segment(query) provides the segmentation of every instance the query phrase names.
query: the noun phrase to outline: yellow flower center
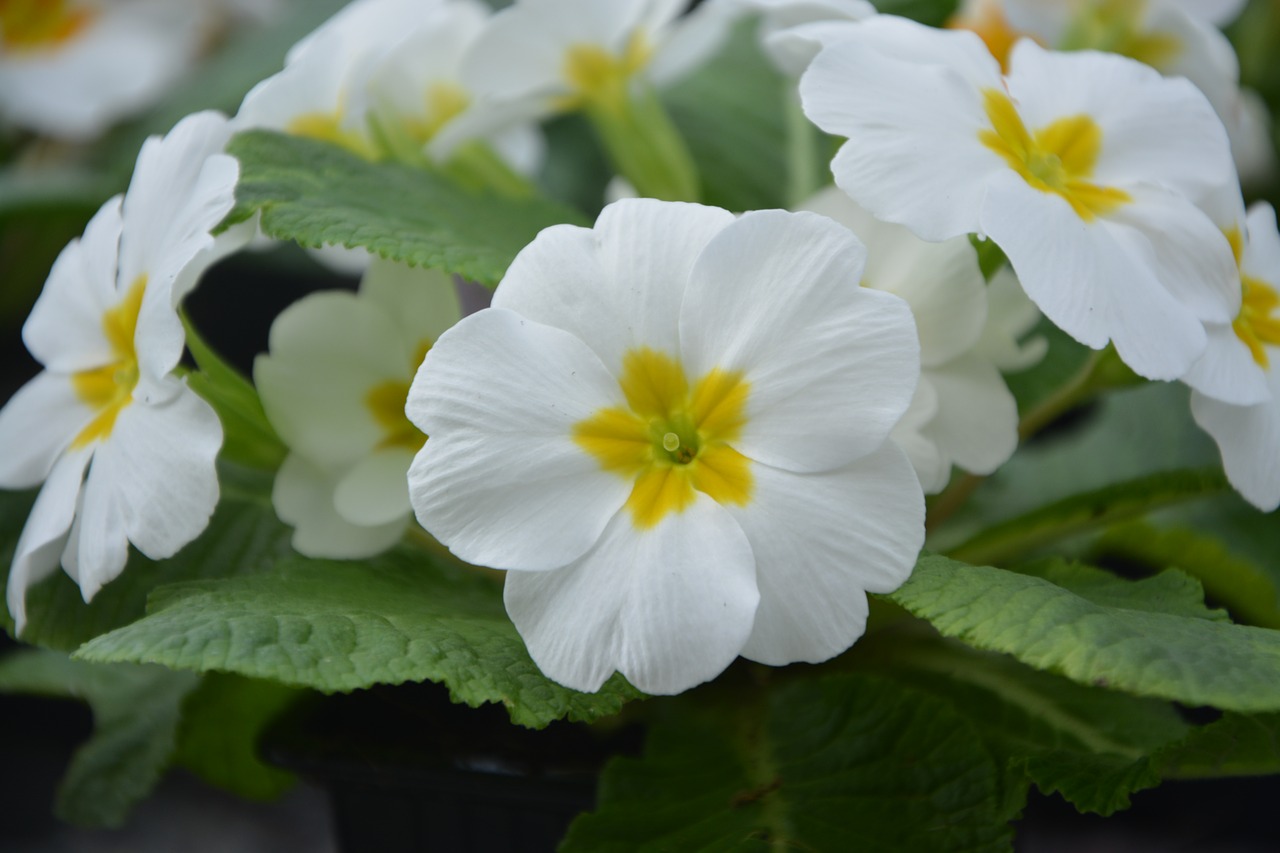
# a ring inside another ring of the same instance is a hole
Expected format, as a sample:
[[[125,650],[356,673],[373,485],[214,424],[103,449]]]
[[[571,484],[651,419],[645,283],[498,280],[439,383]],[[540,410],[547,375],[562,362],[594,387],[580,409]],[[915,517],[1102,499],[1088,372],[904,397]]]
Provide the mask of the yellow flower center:
[[[724,504],[746,505],[751,497],[753,482],[748,459],[730,446],[745,424],[749,386],[738,372],[713,370],[690,387],[680,362],[648,348],[637,348],[624,355],[620,386],[628,405],[603,409],[575,425],[572,435],[577,444],[596,458],[602,468],[635,482],[626,504],[636,528],[652,528],[670,513],[680,513],[693,503],[697,490]]]
[[[1087,221],[1103,216],[1132,199],[1123,190],[1097,185],[1086,180],[1091,174],[1102,147],[1102,131],[1089,116],[1079,115],[1061,118],[1032,133],[1028,132],[1009,95],[994,89],[984,89],[984,107],[992,127],[979,132],[980,141],[1003,158],[1012,169],[1037,190],[1058,195],[1067,201],[1081,218]]]
[[[411,379],[395,379],[378,383],[365,395],[365,403],[377,424],[382,428],[383,436],[376,449],[399,448],[417,452],[428,439],[409,419],[404,411],[411,383]],[[422,362],[434,342],[425,338],[418,344],[411,367],[411,376]]]
[[[588,44],[572,45],[566,52],[562,73],[574,92],[561,100],[560,107],[568,111],[589,104],[606,108],[625,103],[628,84],[632,77],[647,65],[652,56],[652,47],[643,32],[636,32],[629,40],[621,56],[615,55],[596,45]]]
[[[375,146],[362,134],[356,131],[342,126],[343,112],[341,107],[330,113],[315,112],[299,115],[290,121],[285,129],[288,133],[335,144],[367,160],[374,161],[379,160],[379,153]]]
[[[1182,53],[1183,45],[1173,34],[1156,32],[1141,32],[1140,27],[1146,8],[1145,0],[1093,0],[1084,4],[1070,23],[1060,45],[1060,49],[1069,50],[1091,49],[1124,55],[1164,71]]]
[[[138,318],[147,281],[145,274],[135,281],[119,304],[105,313],[102,328],[116,358],[100,367],[75,373],[70,380],[78,397],[96,413],[92,420],[73,440],[71,447],[80,448],[108,437],[120,412],[132,402],[132,393],[139,379],[139,370],[134,341]]]
[[[418,142],[424,144],[434,138],[444,126],[466,110],[472,101],[466,90],[457,84],[448,82],[438,82],[429,86],[425,95],[425,115],[421,118],[410,118],[405,121],[406,130]]]
[[[1238,338],[1248,347],[1255,362],[1264,369],[1270,368],[1270,364],[1266,346],[1280,346],[1280,296],[1275,288],[1265,281],[1246,274],[1242,268],[1240,274],[1242,289],[1242,306],[1233,324],[1233,329]],[[1225,232],[1239,266],[1242,258],[1243,242],[1239,229],[1233,228]]]
[[[0,0],[0,44],[13,51],[31,51],[56,47],[73,39],[90,23],[95,14],[94,10],[70,4],[65,0]]]

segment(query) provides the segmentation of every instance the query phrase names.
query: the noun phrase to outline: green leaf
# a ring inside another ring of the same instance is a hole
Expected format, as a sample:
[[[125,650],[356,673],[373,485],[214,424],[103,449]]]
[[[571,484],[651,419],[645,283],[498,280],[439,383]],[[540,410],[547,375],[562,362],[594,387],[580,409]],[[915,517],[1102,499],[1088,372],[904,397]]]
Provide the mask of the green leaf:
[[[943,701],[892,682],[865,676],[839,676],[797,681],[773,691],[767,702],[705,713],[705,706],[688,708],[650,730],[645,756],[614,759],[602,775],[597,811],[578,817],[562,845],[561,851],[770,850],[842,850],[855,838],[858,851],[1009,850],[1010,832],[1000,808],[997,767],[969,722]]]
[[[479,283],[496,284],[516,254],[544,228],[559,223],[586,224],[579,213],[560,204],[539,198],[516,198],[465,190],[432,173],[392,163],[371,163],[328,143],[266,131],[252,131],[233,138],[228,150],[240,160],[241,175],[237,190],[237,207],[228,221],[244,220],[260,209],[262,230],[270,236],[314,247],[330,244],[365,247],[381,257],[458,274]]]
[[[958,6],[958,0],[874,0],[873,4],[880,13],[897,15],[913,19],[932,26],[941,27],[955,12]]]
[[[1280,592],[1271,576],[1252,561],[1236,555],[1221,540],[1183,528],[1160,529],[1146,523],[1134,523],[1110,529],[1091,549],[1095,559],[1118,560],[1145,565],[1153,569],[1176,567],[1195,577],[1203,584],[1206,594],[1227,608],[1238,621],[1272,629],[1280,628]]]
[[[1218,720],[1195,730],[1182,741],[1162,751],[1160,757],[1162,773],[1171,778],[1210,778],[1236,776],[1269,775],[1280,772],[1280,714],[1246,714],[1228,713]]]
[[[1073,339],[1043,316],[1027,337],[1043,337],[1048,344],[1045,356],[1031,368],[1006,375],[1005,380],[1018,405],[1019,414],[1025,415],[1077,375],[1090,359],[1091,350]],[[990,241],[974,241],[980,248],[980,262],[988,265],[994,262],[988,258],[1001,250]],[[999,261],[1005,260],[1001,251]]]
[[[1218,468],[1200,471],[1172,471],[1155,474],[1059,500],[1025,515],[990,527],[968,540],[946,551],[957,559],[978,563],[999,563],[1025,555],[1049,543],[1137,516],[1157,508],[1225,491],[1229,488],[1225,475]]]
[[[954,637],[978,649],[1008,653],[1032,667],[1061,674],[1079,683],[1110,687],[1141,695],[1244,712],[1280,710],[1280,632],[1176,614],[1099,604],[1044,579],[988,567],[970,566],[941,556],[927,555],[920,559],[911,578],[890,598],[915,615],[930,622],[943,636]]]
[[[105,666],[70,660],[62,653],[44,650],[23,650],[0,659],[0,691],[84,699],[93,711],[95,727],[92,737],[78,749],[59,789],[55,810],[60,818],[81,825],[119,827],[132,807],[149,794],[172,755],[182,702],[200,679],[189,673],[176,673],[157,667],[123,665]]]
[[[281,523],[259,492],[258,480],[249,480],[224,466],[222,472],[223,498],[206,531],[172,558],[157,563],[132,550],[125,571],[99,591],[90,604],[84,602],[78,586],[62,570],[27,591],[28,624],[21,639],[34,644],[69,652],[95,636],[135,620],[144,614],[147,595],[160,584],[178,581],[230,576],[259,572],[290,551],[291,530]],[[11,559],[6,559],[2,568],[6,578]],[[12,632],[12,621],[5,622]]]
[[[1138,580],[1127,580],[1095,567],[1072,562],[1059,557],[1053,557],[1017,567],[1019,572],[1039,577],[1094,603],[1106,607],[1162,613],[1228,623],[1229,619],[1225,611],[1207,608],[1204,602],[1204,589],[1197,579],[1177,569],[1165,570],[1156,575]]]
[[[704,203],[738,211],[789,206],[786,113],[788,100],[796,97],[793,84],[776,71],[764,56],[758,44],[756,20],[740,22],[723,50],[700,70],[663,92],[663,99],[677,127],[683,135],[700,173]],[[819,134],[811,141],[816,145],[824,138]]]
[[[209,783],[248,799],[265,800],[276,798],[293,785],[293,775],[263,762],[258,757],[257,742],[262,730],[301,695],[301,691],[270,682],[211,672],[203,678],[199,687],[189,695],[184,705],[174,762],[192,771]]]
[[[243,465],[274,471],[280,465],[287,453],[287,449],[267,419],[258,394],[253,385],[206,344],[191,323],[184,318],[188,347],[200,371],[187,376],[188,385],[214,408],[223,427],[224,441],[219,458]]]
[[[596,694],[583,694],[558,686],[539,673],[504,610],[499,586],[475,570],[446,563],[419,550],[402,549],[364,563],[292,559],[283,560],[268,574],[161,587],[150,596],[147,617],[89,642],[76,653],[81,659],[104,662],[152,662],[179,669],[225,671],[328,692],[421,680],[446,683],[455,700],[474,706],[487,702],[503,703],[517,724],[538,728],[560,717],[586,721],[617,713],[626,699],[639,695],[617,675]]]
[[[856,646],[852,658],[883,674],[945,699],[977,729],[986,745],[1008,773],[1004,795],[1007,814],[1015,815],[1023,809],[1027,781],[1032,781],[1045,793],[1058,792],[1080,810],[1108,814],[1128,806],[1131,793],[1158,783],[1161,776],[1150,758],[1169,744],[1179,742],[1191,729],[1168,703],[1077,684],[1059,676],[1034,670],[1004,655],[980,652],[938,637],[905,638],[898,632],[871,633]]]

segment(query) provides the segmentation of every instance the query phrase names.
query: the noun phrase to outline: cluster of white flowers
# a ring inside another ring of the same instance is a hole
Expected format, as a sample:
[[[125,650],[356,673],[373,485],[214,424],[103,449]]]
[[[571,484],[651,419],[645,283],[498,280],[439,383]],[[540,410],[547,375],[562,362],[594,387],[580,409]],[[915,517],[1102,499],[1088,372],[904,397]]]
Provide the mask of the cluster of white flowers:
[[[170,555],[201,532],[218,498],[214,461],[221,435],[215,415],[175,374],[184,338],[175,308],[211,260],[246,240],[244,228],[210,237],[232,205],[236,163],[221,152],[232,129],[269,128],[330,141],[371,160],[391,159],[516,193],[540,161],[536,121],[560,110],[584,110],[620,172],[645,196],[607,205],[592,227],[549,227],[516,257],[488,307],[462,320],[453,281],[443,273],[372,262],[358,292],[310,295],[280,315],[253,373],[266,413],[291,452],[275,478],[274,505],[305,555],[346,558],[374,555],[401,540],[412,519],[464,561],[506,571],[505,605],[537,664],[557,682],[594,691],[617,670],[648,693],[676,693],[716,676],[738,656],[770,664],[827,660],[863,634],[869,593],[891,592],[908,577],[923,541],[924,493],[943,490],[954,470],[991,474],[1016,450],[1019,411],[1002,375],[1035,364],[1046,343],[1025,338],[1042,315],[1087,347],[1113,348],[1139,376],[1191,385],[1193,417],[1219,442],[1230,481],[1259,508],[1280,503],[1280,233],[1270,206],[1245,211],[1236,166],[1259,172],[1258,111],[1239,89],[1234,54],[1213,25],[1239,9],[1232,3],[987,0],[966,4],[949,32],[878,14],[862,0],[716,0],[683,17],[683,0],[522,0],[496,14],[474,0],[358,0],[290,50],[283,70],[252,89],[234,120],[199,113],[144,148],[129,193],[109,203],[59,259],[23,333],[45,370],[0,411],[0,445],[22,449],[0,459],[0,487],[43,486],[10,570],[9,605],[21,626],[25,589],[61,564],[88,597],[124,568],[128,542],[155,559]],[[797,84],[805,115],[819,128],[847,140],[830,165],[836,182],[794,211],[730,212],[697,204],[698,182],[652,91],[711,55],[733,17],[760,13],[762,43]],[[71,38],[79,24],[71,5],[0,4],[0,38]],[[1010,265],[985,282],[970,235],[1001,248]]]

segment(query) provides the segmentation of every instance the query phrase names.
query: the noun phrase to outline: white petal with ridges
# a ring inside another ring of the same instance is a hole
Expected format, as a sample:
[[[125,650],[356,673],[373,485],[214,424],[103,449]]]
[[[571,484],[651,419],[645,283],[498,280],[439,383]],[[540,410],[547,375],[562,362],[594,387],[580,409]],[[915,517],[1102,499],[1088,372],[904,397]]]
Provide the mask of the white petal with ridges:
[[[1186,375],[1181,378],[1184,383],[1209,398],[1235,406],[1248,406],[1266,401],[1270,396],[1267,381],[1267,372],[1256,363],[1250,350],[1236,334],[1231,324],[1205,324],[1207,343],[1205,352],[1192,366]]]
[[[1196,423],[1213,437],[1219,448],[1226,473],[1231,484],[1247,501],[1267,513],[1280,507],[1280,369],[1274,368],[1267,373],[1271,399],[1251,406],[1235,406],[1217,401],[1194,391],[1191,398],[1191,408]],[[1268,351],[1274,365],[1280,361],[1280,348],[1272,347]]]
[[[333,495],[333,504],[339,515],[352,524],[373,527],[391,523],[408,516],[412,510],[408,494],[407,473],[415,455],[413,451],[403,448],[389,448],[378,450],[358,462],[338,478]]]
[[[494,308],[469,316],[444,335],[428,355],[411,388],[406,408],[409,419],[430,437],[409,471],[410,498],[422,526],[464,560],[496,568],[551,569],[566,565],[587,551],[631,492],[631,480],[603,470],[597,460],[572,440],[574,425],[621,401],[619,385],[587,345],[564,331],[543,325],[506,310]]]
[[[6,448],[0,455],[0,488],[19,489],[34,487],[45,479],[60,455],[94,416],[94,412],[79,399],[68,377],[45,371],[38,375],[17,391],[0,410],[0,447]]]
[[[676,694],[717,676],[736,658],[750,634],[759,598],[752,550],[741,528],[723,508],[700,493],[693,504],[681,513],[668,515],[653,529],[637,533],[627,513],[617,513],[594,547],[573,564],[550,572],[514,572],[508,575],[504,592],[507,611],[543,674],[562,684],[582,691],[596,691],[616,669],[642,691],[652,694]]]
[[[15,622],[16,634],[20,635],[26,623],[25,598],[26,590],[55,571],[74,517],[85,470],[94,451],[90,446],[63,454],[53,467],[34,504],[18,540],[8,577],[7,604]]]
[[[938,396],[938,414],[924,427],[923,434],[937,444],[943,454],[961,468],[972,473],[984,475],[992,473],[1012,455],[1017,445],[1018,410],[1016,402],[997,369],[982,356],[971,353],[925,372]]]
[[[891,593],[909,577],[924,537],[924,501],[907,455],[889,441],[883,447],[844,468],[818,474],[800,475],[760,465],[752,468],[758,484],[757,496],[748,506],[728,508],[746,534],[755,556],[760,599],[752,632],[741,655],[774,666],[798,661],[821,662],[847,649],[862,635],[867,612],[866,592]]]
[[[752,459],[801,472],[837,467],[877,448],[909,404],[919,372],[918,343],[909,307],[897,297],[857,286],[866,251],[845,227],[817,214],[758,211],[745,214],[710,241],[695,266],[680,318],[681,359],[691,378],[714,370],[741,371],[749,387],[746,424],[733,446]]]

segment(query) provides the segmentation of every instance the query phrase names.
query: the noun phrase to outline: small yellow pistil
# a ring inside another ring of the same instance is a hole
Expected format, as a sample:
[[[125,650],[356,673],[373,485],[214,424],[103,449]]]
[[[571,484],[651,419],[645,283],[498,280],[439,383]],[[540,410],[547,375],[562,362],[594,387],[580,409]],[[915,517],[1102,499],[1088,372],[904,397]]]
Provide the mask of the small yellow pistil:
[[[366,395],[364,401],[374,420],[382,428],[383,436],[376,449],[406,449],[415,453],[425,444],[427,437],[408,418],[405,412],[405,406],[411,383],[409,379],[401,380],[396,379],[377,383]],[[430,339],[424,339],[417,347],[411,367],[411,373],[416,371],[433,344]]]
[[[7,49],[17,52],[54,48],[74,39],[92,20],[95,15],[95,10],[62,0],[0,0],[0,43]]]
[[[1269,369],[1271,363],[1265,346],[1280,346],[1280,294],[1274,286],[1258,278],[1248,275],[1241,269],[1240,275],[1242,287],[1242,306],[1233,324],[1233,329],[1238,338],[1248,347],[1255,362],[1264,369]],[[1243,242],[1239,229],[1233,228],[1226,232],[1238,265],[1242,262]]]
[[[713,370],[690,387],[679,362],[645,347],[629,351],[623,359],[623,372],[619,382],[628,405],[604,409],[575,425],[572,436],[579,445],[597,459],[602,468],[635,482],[626,505],[637,528],[652,528],[670,513],[679,513],[692,504],[697,490],[724,504],[746,505],[751,498],[752,478],[748,459],[730,446],[745,424],[749,387],[738,372]]]
[[[132,393],[140,376],[134,341],[137,323],[147,280],[145,274],[135,281],[119,304],[105,313],[103,320],[104,333],[115,357],[112,361],[100,367],[75,373],[70,380],[78,397],[96,413],[91,421],[73,440],[71,448],[81,448],[108,437],[120,412],[132,402]]]
[[[615,108],[626,102],[628,85],[632,77],[645,67],[652,57],[652,47],[643,32],[637,32],[630,38],[622,55],[615,55],[594,44],[579,44],[570,46],[565,55],[563,75],[574,93],[562,99],[561,108],[568,110],[588,105],[605,108]]]
[[[1103,132],[1089,116],[1080,115],[1061,118],[1032,133],[1028,132],[1011,99],[1003,91],[984,89],[984,107],[992,127],[979,132],[980,141],[1000,156],[1029,184],[1037,190],[1058,195],[1067,201],[1081,218],[1088,222],[1132,200],[1123,190],[1093,184],[1088,181],[1101,150]]]

